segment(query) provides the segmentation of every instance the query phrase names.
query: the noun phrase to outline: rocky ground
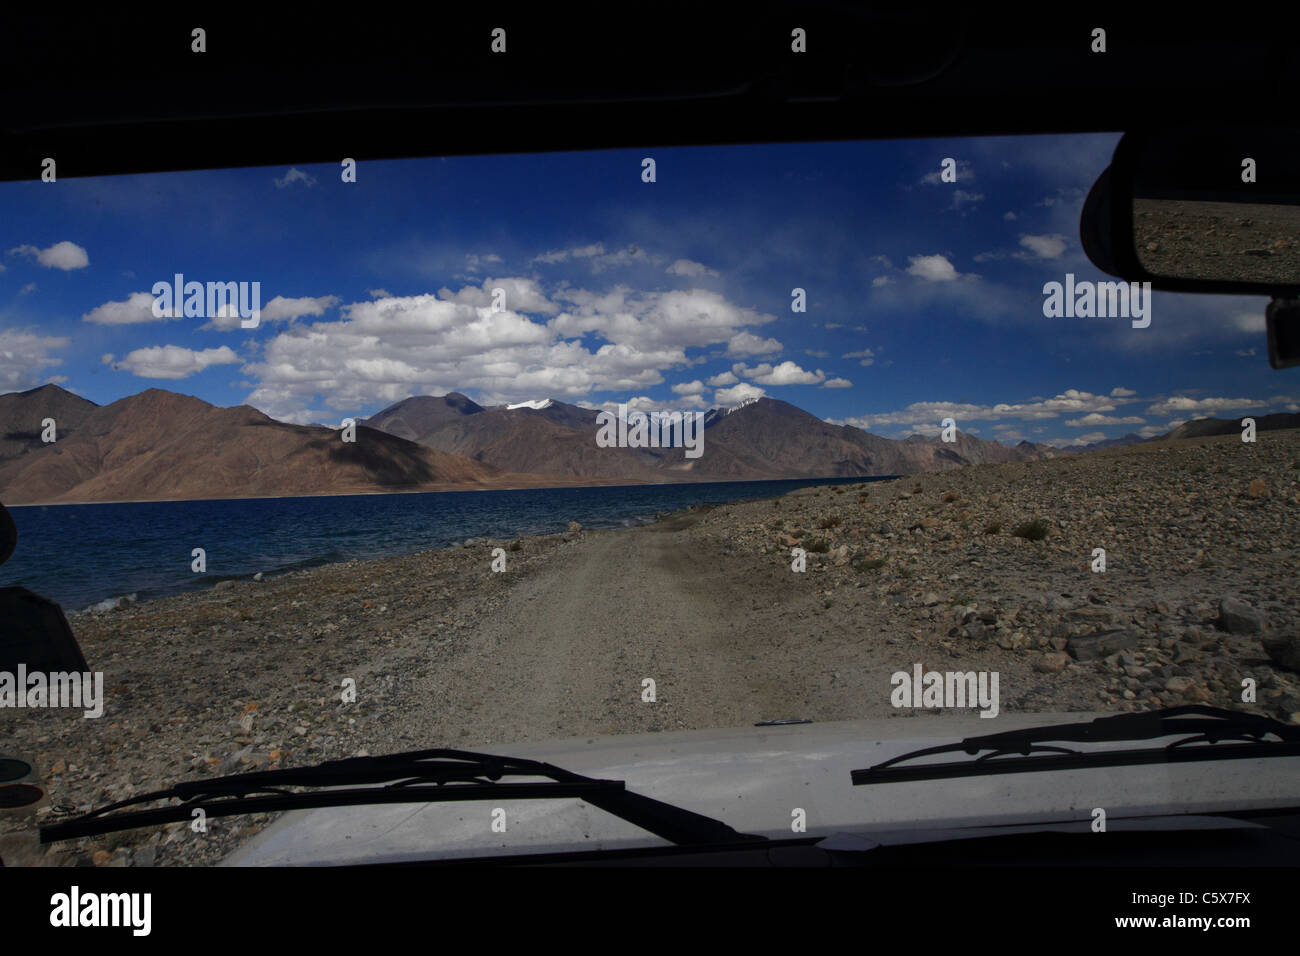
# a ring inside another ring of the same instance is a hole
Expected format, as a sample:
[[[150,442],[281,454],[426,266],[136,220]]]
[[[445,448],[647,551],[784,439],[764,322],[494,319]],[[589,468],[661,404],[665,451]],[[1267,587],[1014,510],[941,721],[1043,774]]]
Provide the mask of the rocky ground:
[[[1140,263],[1154,275],[1180,278],[1291,284],[1300,273],[1300,242],[1295,238],[1300,230],[1300,210],[1289,204],[1258,204],[1172,200],[1134,199],[1135,244]]]
[[[560,736],[739,726],[770,718],[932,717],[934,711],[893,709],[890,675],[920,662],[927,670],[998,671],[1002,711],[1124,711],[1203,701],[1300,722],[1300,592],[1295,573],[1300,512],[1300,431],[1262,432],[1254,445],[1233,436],[1142,445],[1044,461],[970,467],[897,480],[801,490],[777,499],[693,510],[642,528],[538,537],[316,569],[98,612],[69,615],[91,668],[105,672],[106,714],[95,721],[61,710],[0,712],[10,751],[34,760],[51,793],[33,820],[39,824],[184,779],[441,745],[471,749]],[[180,824],[43,847],[34,846],[30,817],[0,817],[0,851],[9,862],[61,865],[202,865],[214,862],[266,825],[268,816],[213,819],[205,835]],[[639,699],[646,675],[658,682],[659,700],[651,707]],[[508,547],[506,573],[490,571],[492,546]],[[807,551],[807,572],[790,570],[794,548]],[[341,700],[344,678],[355,681],[356,702]],[[1105,548],[1105,572],[1092,570],[1096,548]],[[1243,703],[1243,682],[1254,682],[1257,699]]]

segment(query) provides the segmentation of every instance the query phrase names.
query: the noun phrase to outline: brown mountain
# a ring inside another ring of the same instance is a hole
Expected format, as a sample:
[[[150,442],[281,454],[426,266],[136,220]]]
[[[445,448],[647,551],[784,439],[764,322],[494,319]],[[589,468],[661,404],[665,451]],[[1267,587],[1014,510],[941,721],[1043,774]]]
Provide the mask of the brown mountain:
[[[482,412],[484,408],[458,392],[451,392],[444,396],[418,396],[406,399],[386,408],[372,418],[362,420],[362,424],[421,444],[441,427],[462,417]]]
[[[355,443],[342,442],[340,433],[328,428],[281,423],[250,407],[218,408],[198,399],[156,388],[101,407],[95,406],[53,444],[36,446],[0,462],[0,497],[6,504],[331,494],[404,490],[443,490],[472,487],[505,487],[536,483],[535,476],[509,475],[489,465],[447,454],[374,429],[358,426]],[[20,421],[45,417],[45,409],[61,404],[77,408],[61,394],[40,390],[8,397],[7,412]]]
[[[543,408],[494,406],[481,407],[457,392],[439,397],[416,397],[398,403],[364,421],[369,426],[412,439],[428,447],[512,471],[567,478],[587,477],[652,483],[673,479],[662,472],[656,450],[601,448],[595,444],[596,411],[552,401]]]
[[[832,425],[786,402],[765,397],[724,413],[712,412],[705,434],[705,454],[699,459],[695,469],[707,472],[726,463],[708,461],[720,449],[755,471],[766,472],[755,477],[874,476],[908,474],[959,467],[963,465],[1025,460],[1050,456],[1045,451],[997,444],[958,431],[955,443],[914,435],[902,440],[886,439],[850,425]]]
[[[1263,416],[1243,416],[1231,419],[1204,418],[1189,421],[1160,436],[1157,440],[1171,440],[1229,434],[1242,434],[1242,418],[1251,417],[1255,419],[1257,432],[1263,431],[1300,428],[1300,414],[1277,413]]]
[[[595,444],[596,411],[553,401],[514,407],[480,407],[455,392],[439,398],[410,399],[386,409],[367,421],[375,427],[411,435],[420,443],[502,468],[552,476],[586,476],[650,482],[693,480],[738,480],[907,474],[981,463],[1025,460],[1055,456],[1056,450],[1024,443],[1011,447],[960,433],[952,444],[916,435],[901,441],[876,436],[855,427],[829,424],[787,402],[764,397],[729,410],[714,409],[705,416],[704,455],[688,459],[683,449],[600,448]]]
[[[55,422],[55,437],[60,440],[73,436],[87,416],[100,406],[51,383],[28,391],[0,395],[0,464],[45,447],[41,437],[44,419],[53,418]]]

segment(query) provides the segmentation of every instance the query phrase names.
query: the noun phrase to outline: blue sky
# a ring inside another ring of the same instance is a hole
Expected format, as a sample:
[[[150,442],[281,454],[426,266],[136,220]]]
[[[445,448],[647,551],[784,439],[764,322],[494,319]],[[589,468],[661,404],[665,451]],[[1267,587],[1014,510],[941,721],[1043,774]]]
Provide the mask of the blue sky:
[[[592,407],[709,408],[764,394],[889,437],[935,432],[946,415],[980,437],[1072,444],[1134,432],[1157,435],[1183,419],[1300,410],[1296,373],[1269,370],[1263,334],[1265,298],[1154,294],[1150,328],[1134,329],[1126,318],[1046,318],[1043,283],[1107,278],[1089,264],[1077,238],[1082,199],[1111,156],[1119,134],[1084,135],[630,150],[361,163],[354,183],[343,183],[336,164],[0,184],[0,393],[54,381],[102,405],[153,386],[183,392],[223,406],[247,403],[283,421],[336,423],[412,395],[460,391],[485,404],[552,398]],[[150,289],[179,271],[188,281],[261,282],[262,325],[247,331],[230,318],[154,318]],[[940,182],[940,163],[956,159],[957,182]],[[642,158],[656,161],[656,182],[642,182]],[[790,310],[795,287],[806,290],[807,311]],[[491,309],[494,288],[505,289],[505,311]]]

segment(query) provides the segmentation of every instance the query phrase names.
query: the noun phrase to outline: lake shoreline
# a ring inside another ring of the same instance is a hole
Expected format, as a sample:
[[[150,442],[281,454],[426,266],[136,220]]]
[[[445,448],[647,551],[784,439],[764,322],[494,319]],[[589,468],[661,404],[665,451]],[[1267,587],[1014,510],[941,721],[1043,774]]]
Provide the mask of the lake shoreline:
[[[519,536],[563,532],[573,520],[595,529],[634,526],[699,503],[719,503],[778,495],[796,487],[843,483],[857,479],[823,478],[749,482],[720,482],[493,491],[487,495],[402,494],[398,495],[315,496],[268,499],[225,499],[13,509],[20,537],[16,554],[0,571],[0,584],[20,585],[57,602],[68,612],[194,592],[224,580],[246,580],[346,560],[368,560],[460,546],[465,540],[509,541]],[[203,564],[196,562],[195,547],[203,548]]]

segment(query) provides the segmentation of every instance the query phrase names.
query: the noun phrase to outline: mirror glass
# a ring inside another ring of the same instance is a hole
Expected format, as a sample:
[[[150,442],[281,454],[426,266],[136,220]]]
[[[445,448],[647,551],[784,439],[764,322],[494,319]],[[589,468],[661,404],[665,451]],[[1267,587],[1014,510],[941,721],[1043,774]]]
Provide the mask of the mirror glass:
[[[1291,130],[1183,131],[1146,137],[1134,158],[1132,200],[1135,253],[1141,266],[1157,278],[1261,283],[1280,286],[1300,285],[1300,136]]]

